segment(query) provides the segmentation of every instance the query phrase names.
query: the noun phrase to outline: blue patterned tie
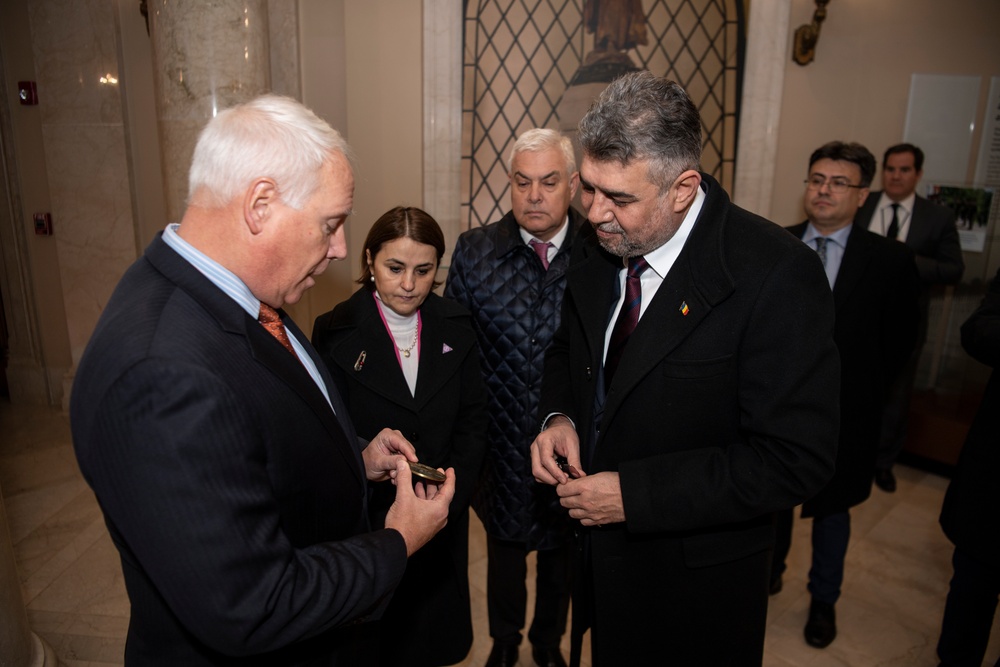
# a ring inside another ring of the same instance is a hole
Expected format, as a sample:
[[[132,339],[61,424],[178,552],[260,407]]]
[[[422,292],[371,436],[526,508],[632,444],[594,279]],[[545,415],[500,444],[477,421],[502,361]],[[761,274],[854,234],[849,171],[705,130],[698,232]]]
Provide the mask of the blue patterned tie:
[[[642,256],[629,258],[628,271],[625,283],[625,297],[612,331],[604,366],[604,377],[606,390],[610,387],[611,382],[629,338],[638,323],[641,306],[641,275],[650,266]]]
[[[816,247],[816,251],[818,255],[821,260],[824,267],[826,266],[827,262],[827,247],[828,239],[823,237],[815,237]]]

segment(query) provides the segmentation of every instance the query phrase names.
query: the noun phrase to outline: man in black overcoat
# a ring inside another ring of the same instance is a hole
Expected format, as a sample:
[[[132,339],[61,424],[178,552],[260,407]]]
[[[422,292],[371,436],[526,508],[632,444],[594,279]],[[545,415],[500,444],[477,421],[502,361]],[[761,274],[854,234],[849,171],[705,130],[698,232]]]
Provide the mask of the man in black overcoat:
[[[834,339],[841,359],[840,433],[834,478],[815,496],[804,503],[802,516],[813,517],[811,566],[808,586],[812,599],[804,636],[808,644],[823,649],[836,635],[834,605],[839,598],[850,531],[850,508],[869,498],[877,457],[881,414],[890,386],[914,348],[919,313],[918,298],[920,285],[912,250],[852,223],[859,206],[864,202],[875,170],[875,158],[863,145],[836,141],[818,148],[810,157],[804,202],[807,220],[788,229],[818,254],[823,262],[834,299],[836,313]],[[781,576],[790,544],[793,512],[789,509],[778,514],[776,547],[771,589],[775,593],[781,588]]]
[[[579,527],[582,576],[573,590],[573,643],[590,626],[593,665],[761,665],[775,511],[790,508],[816,493],[833,474],[838,422],[838,361],[833,339],[833,302],[820,262],[812,252],[778,226],[734,206],[718,182],[698,170],[701,145],[699,113],[681,86],[643,71],[617,78],[602,94],[580,123],[582,193],[589,222],[575,244],[559,330],[547,357],[540,410],[544,429],[531,446],[535,479],[553,485]]]

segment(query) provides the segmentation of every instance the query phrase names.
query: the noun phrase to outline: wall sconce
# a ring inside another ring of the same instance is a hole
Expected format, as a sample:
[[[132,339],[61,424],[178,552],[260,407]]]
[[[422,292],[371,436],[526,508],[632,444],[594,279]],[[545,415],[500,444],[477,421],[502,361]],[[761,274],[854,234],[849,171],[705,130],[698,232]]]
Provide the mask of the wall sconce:
[[[821,25],[826,17],[826,6],[830,0],[815,0],[816,7],[811,24],[804,24],[797,28],[794,34],[793,61],[802,66],[806,65],[814,59],[816,46],[820,32]]]

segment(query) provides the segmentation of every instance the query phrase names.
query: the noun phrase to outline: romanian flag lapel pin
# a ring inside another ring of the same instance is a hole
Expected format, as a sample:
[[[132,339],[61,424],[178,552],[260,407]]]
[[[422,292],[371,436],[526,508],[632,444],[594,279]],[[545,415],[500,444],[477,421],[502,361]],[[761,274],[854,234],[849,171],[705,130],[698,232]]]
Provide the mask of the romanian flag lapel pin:
[[[687,301],[682,301],[682,302],[679,308],[679,312],[684,316],[686,316],[689,314],[690,310],[686,302]]]

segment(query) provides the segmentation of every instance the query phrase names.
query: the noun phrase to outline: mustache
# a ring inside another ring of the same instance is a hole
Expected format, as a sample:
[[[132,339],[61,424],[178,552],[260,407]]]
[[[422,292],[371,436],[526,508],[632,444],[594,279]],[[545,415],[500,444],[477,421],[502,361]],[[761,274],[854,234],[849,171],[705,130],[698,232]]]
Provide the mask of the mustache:
[[[618,223],[613,221],[601,223],[590,223],[597,229],[606,233],[619,234],[623,234],[624,232],[623,228]]]

